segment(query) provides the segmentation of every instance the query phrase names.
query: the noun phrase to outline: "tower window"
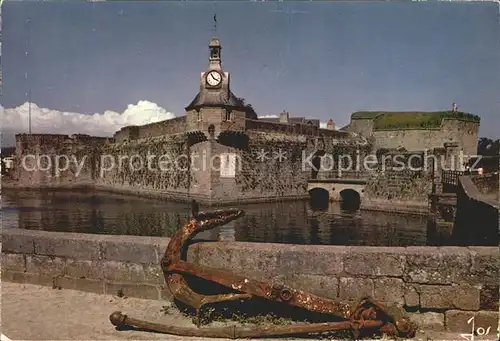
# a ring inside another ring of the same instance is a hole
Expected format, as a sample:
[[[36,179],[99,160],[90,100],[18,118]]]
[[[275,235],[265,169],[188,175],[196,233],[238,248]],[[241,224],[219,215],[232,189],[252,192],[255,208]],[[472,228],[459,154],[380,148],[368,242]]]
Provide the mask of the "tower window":
[[[214,59],[218,59],[219,57],[219,50],[217,48],[213,48],[211,51],[211,58]]]

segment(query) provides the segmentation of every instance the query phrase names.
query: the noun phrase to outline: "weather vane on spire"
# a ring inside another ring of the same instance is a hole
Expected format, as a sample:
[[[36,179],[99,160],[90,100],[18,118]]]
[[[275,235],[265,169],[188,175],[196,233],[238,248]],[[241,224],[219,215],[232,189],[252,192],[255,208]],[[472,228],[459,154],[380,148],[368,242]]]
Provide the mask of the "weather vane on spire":
[[[216,12],[217,8],[216,9],[216,4],[214,1],[214,14],[213,18],[214,24],[213,30],[214,28],[214,35],[217,35],[217,16]]]

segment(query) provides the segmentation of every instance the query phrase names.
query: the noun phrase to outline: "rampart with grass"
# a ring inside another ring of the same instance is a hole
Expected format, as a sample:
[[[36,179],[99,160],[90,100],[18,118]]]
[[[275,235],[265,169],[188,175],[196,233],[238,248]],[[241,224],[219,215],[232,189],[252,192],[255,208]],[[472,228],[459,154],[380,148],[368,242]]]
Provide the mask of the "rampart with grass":
[[[426,150],[437,148],[442,148],[445,143],[456,142],[466,155],[475,155],[477,148],[477,137],[480,121],[480,117],[469,113],[448,111],[428,112],[370,112],[360,111],[352,114],[350,123],[346,129],[347,131],[354,132],[373,139],[375,148],[386,148],[391,149],[404,148],[409,151]]]

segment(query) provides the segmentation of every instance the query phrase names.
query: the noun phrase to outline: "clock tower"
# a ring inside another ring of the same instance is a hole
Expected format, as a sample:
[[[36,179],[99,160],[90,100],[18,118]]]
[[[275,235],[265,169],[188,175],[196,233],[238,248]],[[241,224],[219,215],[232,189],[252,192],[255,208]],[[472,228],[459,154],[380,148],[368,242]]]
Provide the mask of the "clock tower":
[[[187,119],[187,129],[190,131],[199,131],[204,133],[209,138],[216,138],[224,130],[241,131],[245,130],[245,119],[256,119],[257,116],[251,106],[246,106],[243,101],[235,96],[230,89],[230,76],[228,72],[224,72],[222,68],[221,51],[222,49],[219,38],[214,37],[210,40],[209,47],[209,61],[207,69],[200,76],[200,91],[190,104],[185,108]]]

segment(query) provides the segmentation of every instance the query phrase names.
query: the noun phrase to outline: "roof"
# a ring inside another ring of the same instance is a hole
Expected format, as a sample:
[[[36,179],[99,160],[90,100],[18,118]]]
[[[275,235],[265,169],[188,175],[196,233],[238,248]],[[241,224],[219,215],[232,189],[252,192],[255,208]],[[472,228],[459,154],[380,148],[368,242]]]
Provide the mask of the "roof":
[[[230,91],[214,91],[204,90],[206,91],[199,92],[190,104],[186,107],[186,111],[187,110],[200,106],[221,106],[244,107],[244,102],[239,99]]]
[[[320,120],[318,119],[309,119],[302,117],[289,117],[287,123],[290,124],[306,124],[310,121],[314,126],[319,126],[320,124]],[[260,117],[257,119],[264,121],[278,123],[280,123],[280,118],[278,117]]]
[[[245,105],[244,101],[235,96],[230,90],[228,91],[215,91],[205,90],[200,92],[199,92],[193,100],[185,109],[187,111],[201,107],[206,106],[222,107],[226,107],[232,109],[238,109],[245,112],[254,112],[254,109],[249,105]]]

